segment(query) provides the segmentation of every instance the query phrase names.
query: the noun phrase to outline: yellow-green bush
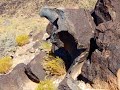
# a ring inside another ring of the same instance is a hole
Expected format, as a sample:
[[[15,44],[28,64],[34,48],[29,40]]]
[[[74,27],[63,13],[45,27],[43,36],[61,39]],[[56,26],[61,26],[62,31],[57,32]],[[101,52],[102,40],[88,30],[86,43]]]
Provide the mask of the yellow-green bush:
[[[49,55],[44,58],[43,67],[44,68],[47,73],[48,71],[48,74],[53,75],[60,76],[65,74],[66,73],[65,64],[64,66],[64,61],[58,57],[55,58],[55,57]]]
[[[52,44],[48,42],[44,41],[42,41],[39,48],[43,50],[44,51],[49,52],[51,50]]]
[[[40,82],[37,87],[36,90],[56,90],[55,86],[54,85],[52,80],[43,80],[45,81],[40,81]]]
[[[0,73],[3,74],[9,71],[12,65],[12,58],[9,56],[5,56],[7,57],[4,57],[0,59]]]
[[[24,34],[23,35],[19,35],[16,37],[16,41],[17,45],[22,46],[28,43],[29,43],[29,36]]]

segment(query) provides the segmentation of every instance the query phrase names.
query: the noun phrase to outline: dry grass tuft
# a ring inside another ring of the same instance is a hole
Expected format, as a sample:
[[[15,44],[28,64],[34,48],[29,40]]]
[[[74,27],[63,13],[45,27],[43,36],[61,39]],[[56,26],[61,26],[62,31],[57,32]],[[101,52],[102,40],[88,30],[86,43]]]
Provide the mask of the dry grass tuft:
[[[44,51],[48,53],[49,52],[51,51],[52,44],[49,42],[43,41],[42,40],[39,48]]]
[[[38,85],[36,89],[37,90],[56,90],[55,86],[54,85],[52,80],[43,80],[45,81],[41,81]]]
[[[44,58],[43,66],[48,75],[52,75],[59,76],[64,75],[66,72],[65,66],[63,60],[57,57],[56,58],[52,56],[49,55],[45,57]]]
[[[95,7],[97,0],[80,0],[79,2],[79,6],[80,8],[89,9],[93,9]]]
[[[12,58],[9,56],[7,56],[0,59],[0,73],[3,74],[7,73],[10,69],[12,65]]]
[[[22,46],[28,43],[29,43],[29,36],[27,35],[22,34],[24,35],[18,35],[16,38],[16,42],[18,46]]]

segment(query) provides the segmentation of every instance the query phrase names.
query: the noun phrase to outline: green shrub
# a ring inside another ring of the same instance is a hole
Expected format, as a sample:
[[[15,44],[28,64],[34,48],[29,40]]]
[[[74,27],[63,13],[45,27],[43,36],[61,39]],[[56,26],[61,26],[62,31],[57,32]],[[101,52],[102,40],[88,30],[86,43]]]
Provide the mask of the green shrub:
[[[12,58],[9,56],[7,56],[0,59],[0,73],[3,74],[9,71],[11,67],[13,62],[12,63]]]
[[[60,76],[65,74],[66,73],[65,64],[64,66],[64,61],[58,57],[55,58],[55,57],[49,55],[45,57],[44,56],[43,68],[44,68],[47,73],[48,71],[48,74],[53,75]]]
[[[56,90],[52,80],[43,80],[45,81],[40,81],[40,82],[37,87],[36,90]]]
[[[27,35],[18,35],[16,38],[16,43],[20,46],[22,46],[28,43],[29,43],[29,36]]]

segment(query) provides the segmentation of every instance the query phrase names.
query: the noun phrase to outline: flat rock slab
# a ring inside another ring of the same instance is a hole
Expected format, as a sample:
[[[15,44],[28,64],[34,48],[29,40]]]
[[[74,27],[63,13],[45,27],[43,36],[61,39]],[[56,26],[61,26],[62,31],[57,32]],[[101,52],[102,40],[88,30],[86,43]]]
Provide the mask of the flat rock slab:
[[[46,54],[43,52],[42,52],[36,56],[35,57],[28,65],[26,65],[22,63],[17,65],[12,71],[7,74],[3,75],[0,75],[0,90],[31,90],[35,89],[36,84],[32,82],[38,81],[37,82],[37,84],[40,80],[44,80],[46,74],[45,71],[44,71],[42,66],[41,63],[43,59],[43,58]],[[34,87],[27,86],[30,84],[34,85],[32,86]],[[26,75],[26,72],[27,68],[29,72],[28,71]],[[27,75],[28,74],[30,75]]]
[[[58,89],[59,90],[80,90],[80,89],[75,81],[69,76],[65,77],[63,81],[59,84]]]
[[[30,79],[35,82],[39,83],[40,80],[44,80],[44,79],[46,75],[46,74],[41,63],[42,63],[44,55],[45,57],[46,55],[46,53],[42,52],[39,53],[39,54],[34,57],[36,58],[32,58],[34,59],[27,65],[26,69],[26,73],[29,78]]]
[[[25,70],[26,65],[24,64],[20,64],[18,65],[9,73],[5,75],[0,75],[0,90],[23,90],[23,88],[26,82],[30,81],[24,72]]]
[[[92,19],[90,12],[84,9],[65,9],[65,11],[64,11],[67,18],[74,26],[75,30],[75,35],[78,39],[78,41],[80,44],[87,45],[89,44],[90,39],[93,35],[93,33],[95,29],[95,25]]]
[[[89,80],[96,81],[98,77],[101,80],[96,84],[101,83],[99,84],[103,83],[100,81],[103,81],[107,82],[108,86],[109,89],[114,90],[118,90],[117,81],[117,71],[119,70],[120,66],[120,31],[119,33],[120,29],[120,4],[119,0],[98,0],[98,2],[94,11],[94,12],[96,15],[96,17],[92,17],[97,21],[99,21],[100,18],[102,22],[97,23],[98,25],[95,30],[96,34],[93,36],[98,38],[96,40],[98,46],[100,47],[101,46],[103,50],[100,52],[99,50],[95,50],[93,54],[91,56],[92,63],[89,66],[86,62],[83,66],[82,71],[82,75],[88,79]],[[106,21],[107,17],[106,13],[112,17],[112,19],[111,20],[107,20]],[[103,86],[105,89],[104,85],[100,85]],[[103,11],[100,9],[104,9]],[[106,8],[107,6],[107,10]],[[105,16],[106,18],[104,18]],[[99,17],[100,16],[102,17]]]

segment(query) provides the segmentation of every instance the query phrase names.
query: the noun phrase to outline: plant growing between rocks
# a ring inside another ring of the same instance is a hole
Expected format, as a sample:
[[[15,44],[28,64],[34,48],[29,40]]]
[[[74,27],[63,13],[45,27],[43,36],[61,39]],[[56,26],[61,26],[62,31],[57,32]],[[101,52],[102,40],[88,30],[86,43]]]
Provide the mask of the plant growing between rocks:
[[[18,35],[16,38],[16,42],[18,46],[22,46],[28,43],[29,43],[29,36],[25,34],[26,35]]]
[[[49,42],[43,41],[42,40],[39,48],[43,51],[48,52],[51,50],[52,44]]]
[[[0,73],[3,74],[7,73],[10,69],[12,65],[12,58],[9,56],[4,56],[6,57],[2,57],[0,60]]]
[[[52,80],[43,80],[45,81],[41,81],[38,85],[36,89],[37,90],[56,90],[55,86],[54,85]]]
[[[44,56],[43,67],[44,68],[48,75],[52,75],[59,76],[64,75],[66,72],[65,66],[63,60],[58,57],[54,57],[49,55],[45,57]]]

